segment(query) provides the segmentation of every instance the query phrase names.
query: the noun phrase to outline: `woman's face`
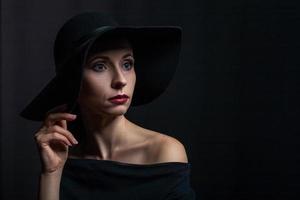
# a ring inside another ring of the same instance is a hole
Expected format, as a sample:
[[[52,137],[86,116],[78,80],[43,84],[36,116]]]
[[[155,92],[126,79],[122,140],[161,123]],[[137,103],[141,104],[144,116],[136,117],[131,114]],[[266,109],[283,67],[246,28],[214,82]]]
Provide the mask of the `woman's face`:
[[[134,90],[136,80],[136,76],[134,68],[134,58],[132,49],[127,41],[123,41],[117,46],[110,48],[101,50],[89,56],[83,70],[83,75],[82,86],[78,100],[80,107],[86,111],[102,115],[120,115],[125,114],[130,105]],[[112,101],[109,99],[117,95],[125,95],[129,97],[126,102]]]

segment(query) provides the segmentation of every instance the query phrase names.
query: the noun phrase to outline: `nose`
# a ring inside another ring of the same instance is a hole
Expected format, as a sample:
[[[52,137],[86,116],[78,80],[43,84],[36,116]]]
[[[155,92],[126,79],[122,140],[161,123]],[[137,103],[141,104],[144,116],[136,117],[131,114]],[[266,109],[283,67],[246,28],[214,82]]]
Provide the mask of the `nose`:
[[[117,69],[115,68],[112,80],[112,85],[111,83],[112,88],[116,89],[120,89],[124,87],[127,83],[127,81],[125,77],[124,76],[124,75],[120,69]]]

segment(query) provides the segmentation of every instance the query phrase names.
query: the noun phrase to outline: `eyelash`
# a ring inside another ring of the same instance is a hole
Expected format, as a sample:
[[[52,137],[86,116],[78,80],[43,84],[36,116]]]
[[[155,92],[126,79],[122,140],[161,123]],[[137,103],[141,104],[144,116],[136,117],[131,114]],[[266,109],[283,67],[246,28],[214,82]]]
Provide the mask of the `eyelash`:
[[[96,71],[98,72],[105,71],[103,70],[96,69],[96,66],[99,66],[100,63],[100,65],[105,67],[105,62],[97,62],[91,65],[93,66],[91,68]],[[131,60],[125,60],[124,64],[123,62],[123,67],[125,63],[126,64],[129,63],[130,64],[130,68],[128,69],[124,69],[127,71],[131,70],[134,66],[134,61],[130,59]]]
[[[134,66],[134,61],[132,60],[128,60],[124,63],[123,64],[123,65],[129,63],[130,64],[130,68],[128,69],[127,70],[127,71],[131,70]]]
[[[96,69],[97,66],[101,65],[102,66],[106,66],[102,63],[97,62],[97,63],[92,64],[92,67],[91,68],[95,71],[104,71],[102,70]]]

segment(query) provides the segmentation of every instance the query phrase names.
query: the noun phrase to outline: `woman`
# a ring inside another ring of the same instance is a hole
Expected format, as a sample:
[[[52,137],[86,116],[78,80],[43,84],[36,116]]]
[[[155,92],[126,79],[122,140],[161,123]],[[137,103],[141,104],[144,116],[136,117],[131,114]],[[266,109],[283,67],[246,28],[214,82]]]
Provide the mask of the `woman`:
[[[120,27],[110,18],[100,13],[91,12],[78,15],[66,22],[57,35],[54,50],[56,69],[56,76],[36,98],[20,114],[27,119],[44,121],[42,126],[35,135],[41,157],[42,167],[39,196],[39,200],[79,199],[195,199],[194,191],[189,187],[189,165],[184,146],[176,139],[161,133],[143,128],[130,121],[124,116],[130,105],[143,105],[158,97],[166,88],[175,71],[180,45],[180,29],[176,27]]]

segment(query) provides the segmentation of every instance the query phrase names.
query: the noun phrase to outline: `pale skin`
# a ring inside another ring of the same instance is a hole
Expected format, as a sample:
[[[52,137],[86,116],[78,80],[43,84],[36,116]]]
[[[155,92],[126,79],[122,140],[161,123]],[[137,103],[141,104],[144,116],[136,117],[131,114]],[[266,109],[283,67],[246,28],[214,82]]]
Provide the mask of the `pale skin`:
[[[77,158],[107,160],[112,160],[126,163],[139,164],[151,164],[165,162],[182,162],[187,163],[188,161],[184,146],[176,139],[168,135],[140,127],[127,119],[124,115],[129,108],[134,91],[136,79],[133,51],[127,42],[123,41],[120,47],[99,52],[91,56],[84,67],[82,88],[77,101],[80,106],[82,117],[86,130],[86,143],[82,145],[81,141],[77,141],[73,135],[68,129],[66,122],[76,120],[76,115],[63,112],[65,108],[64,105],[53,109],[46,117],[41,128],[35,135],[35,139],[39,149],[42,165],[39,196],[40,200],[59,200],[59,189],[62,171],[67,158]],[[119,105],[112,103],[107,99],[119,94],[125,94],[130,97],[126,103]],[[68,148],[72,146],[72,151]]]

